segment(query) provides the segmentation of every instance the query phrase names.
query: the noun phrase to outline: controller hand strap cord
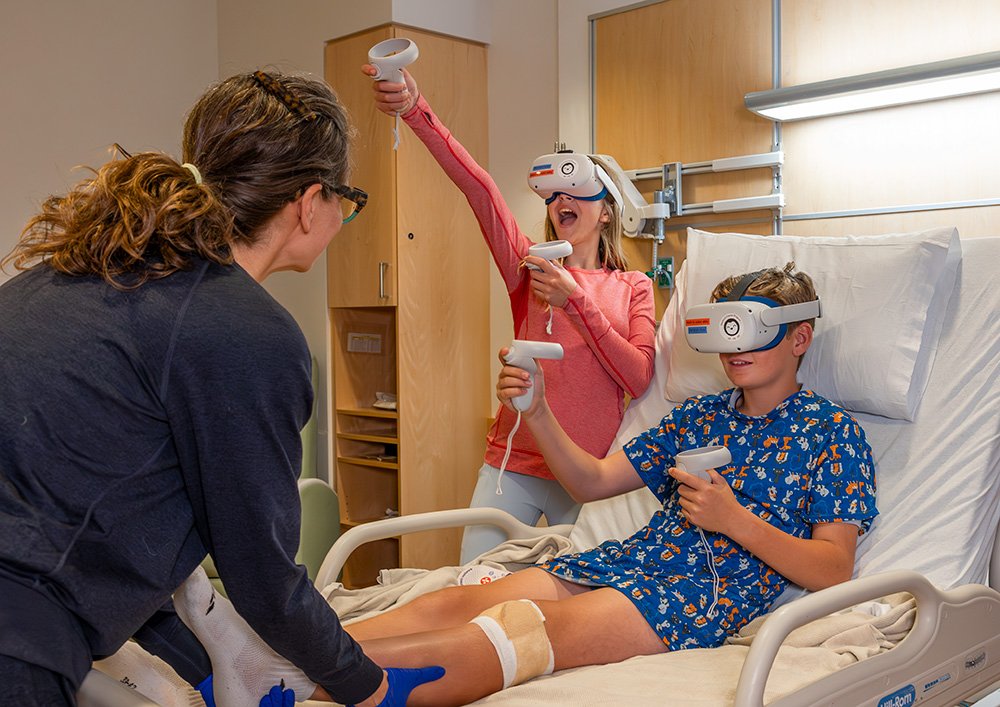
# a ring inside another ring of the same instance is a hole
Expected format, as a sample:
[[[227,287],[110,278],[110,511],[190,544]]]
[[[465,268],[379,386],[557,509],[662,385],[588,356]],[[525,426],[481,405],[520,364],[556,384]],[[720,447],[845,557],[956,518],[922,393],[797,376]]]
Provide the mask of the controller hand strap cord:
[[[563,347],[559,343],[533,341],[514,339],[504,358],[505,363],[522,369],[527,372],[532,383],[537,369],[536,358],[553,359],[562,359],[564,354]],[[501,466],[497,481],[497,495],[502,495],[501,482],[512,448],[513,438],[521,423],[521,413],[530,408],[533,398],[533,389],[529,386],[524,392],[509,401],[511,406],[517,413],[517,418],[507,438],[507,448]]]
[[[707,556],[709,568],[713,576],[713,601],[707,611],[707,616],[713,619],[718,602],[719,596],[719,589],[721,580],[716,568],[714,554],[708,542],[702,529],[697,527],[698,532],[701,537],[703,547]]]
[[[729,451],[725,446],[713,445],[683,451],[675,455],[674,463],[676,467],[700,478],[712,482],[707,470],[731,463],[732,457]],[[713,600],[707,611],[707,617],[714,617],[718,603],[721,581],[716,567],[714,553],[702,528],[695,526],[700,536],[703,549],[707,557],[708,565],[713,577]]]
[[[551,304],[548,305],[549,313],[548,320],[545,329],[546,333],[550,335],[552,334],[553,310],[553,308]]]
[[[505,454],[502,460],[497,480],[496,495],[503,495],[501,484],[502,478],[506,468],[512,448],[512,441],[515,434],[518,429],[521,422],[521,411],[518,409],[516,420],[507,438]]]

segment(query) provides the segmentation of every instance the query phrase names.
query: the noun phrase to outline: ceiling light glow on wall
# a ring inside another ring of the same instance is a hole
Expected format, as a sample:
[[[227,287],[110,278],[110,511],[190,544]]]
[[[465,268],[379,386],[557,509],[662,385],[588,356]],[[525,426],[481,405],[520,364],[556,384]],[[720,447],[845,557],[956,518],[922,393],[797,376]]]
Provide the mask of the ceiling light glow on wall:
[[[801,85],[745,94],[745,104],[748,109],[768,119],[780,122],[862,111],[885,107],[1000,90],[1000,51],[954,59]]]

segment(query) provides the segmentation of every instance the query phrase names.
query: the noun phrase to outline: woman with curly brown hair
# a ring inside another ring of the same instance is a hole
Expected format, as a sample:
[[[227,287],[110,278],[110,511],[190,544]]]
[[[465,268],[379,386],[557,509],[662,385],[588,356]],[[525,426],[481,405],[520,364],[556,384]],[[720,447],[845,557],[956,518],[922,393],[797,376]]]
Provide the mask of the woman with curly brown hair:
[[[293,559],[298,546],[300,511],[296,482],[301,462],[300,432],[312,408],[310,354],[295,320],[258,284],[274,271],[307,271],[339,230],[365,204],[366,194],[347,185],[351,128],[346,113],[329,87],[314,78],[259,72],[231,77],[208,90],[191,109],[183,133],[183,162],[152,151],[110,161],[66,195],[48,198],[4,263],[24,271],[0,287],[0,627],[0,675],[5,697],[18,704],[70,704],[93,659],[113,654],[157,612],[210,553],[235,607],[259,635],[337,700],[376,705],[390,687],[384,671],[364,655]]]

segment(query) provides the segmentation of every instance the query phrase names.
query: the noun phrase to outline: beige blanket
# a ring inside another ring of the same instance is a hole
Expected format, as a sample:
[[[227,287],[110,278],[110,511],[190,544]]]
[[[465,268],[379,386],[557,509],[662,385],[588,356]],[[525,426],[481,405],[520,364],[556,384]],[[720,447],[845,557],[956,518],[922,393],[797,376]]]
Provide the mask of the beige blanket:
[[[402,605],[425,593],[458,583],[458,576],[465,567],[446,567],[434,570],[406,569],[381,570],[377,586],[355,590],[345,589],[341,583],[331,584],[321,592],[345,624],[362,617],[373,616],[395,606]],[[570,541],[562,535],[548,534],[525,540],[510,540],[478,558],[473,564],[508,570],[513,572],[566,552],[570,549]]]
[[[635,705],[726,706],[733,704],[739,675],[749,647],[766,616],[756,619],[720,648],[689,650],[654,656],[641,656],[619,663],[562,671],[481,699],[474,704],[510,707],[536,707],[540,705],[584,705],[596,707],[631,707]],[[816,620],[793,631],[780,648],[764,695],[769,702],[849,665],[891,649],[911,630],[916,614],[915,600],[908,594],[900,593]],[[348,621],[383,611],[433,589],[454,584],[462,568],[445,568],[437,570],[397,570],[383,573],[381,586],[350,591],[336,584],[325,589],[326,596],[339,615]],[[511,541],[479,559],[479,563],[515,570],[567,550],[569,543],[563,536],[546,536],[530,541]]]

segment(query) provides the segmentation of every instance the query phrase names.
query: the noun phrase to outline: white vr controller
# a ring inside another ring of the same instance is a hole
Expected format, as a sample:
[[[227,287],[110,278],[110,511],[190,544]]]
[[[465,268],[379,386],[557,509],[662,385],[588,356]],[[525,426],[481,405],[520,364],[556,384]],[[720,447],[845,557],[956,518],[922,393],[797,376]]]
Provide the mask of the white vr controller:
[[[675,458],[675,466],[689,473],[709,481],[710,478],[706,469],[722,467],[732,462],[732,458],[727,446],[708,446],[680,452]]]
[[[567,257],[572,254],[573,250],[572,246],[567,240],[555,240],[529,246],[528,255],[536,256],[551,261],[555,259]],[[530,264],[525,264],[525,267],[532,270],[541,271],[540,267]]]
[[[564,354],[563,347],[559,343],[522,340],[514,339],[504,360],[509,364],[520,368],[531,374],[530,379],[533,384],[537,366],[535,359],[562,359]],[[526,411],[533,401],[533,388],[528,388],[523,395],[510,399],[514,408],[520,411]]]
[[[418,58],[419,52],[416,44],[411,40],[403,38],[396,38],[382,41],[373,46],[369,51],[368,56],[369,63],[376,68],[377,73],[371,78],[377,81],[386,81],[403,84],[404,80],[401,69],[410,64]]]

